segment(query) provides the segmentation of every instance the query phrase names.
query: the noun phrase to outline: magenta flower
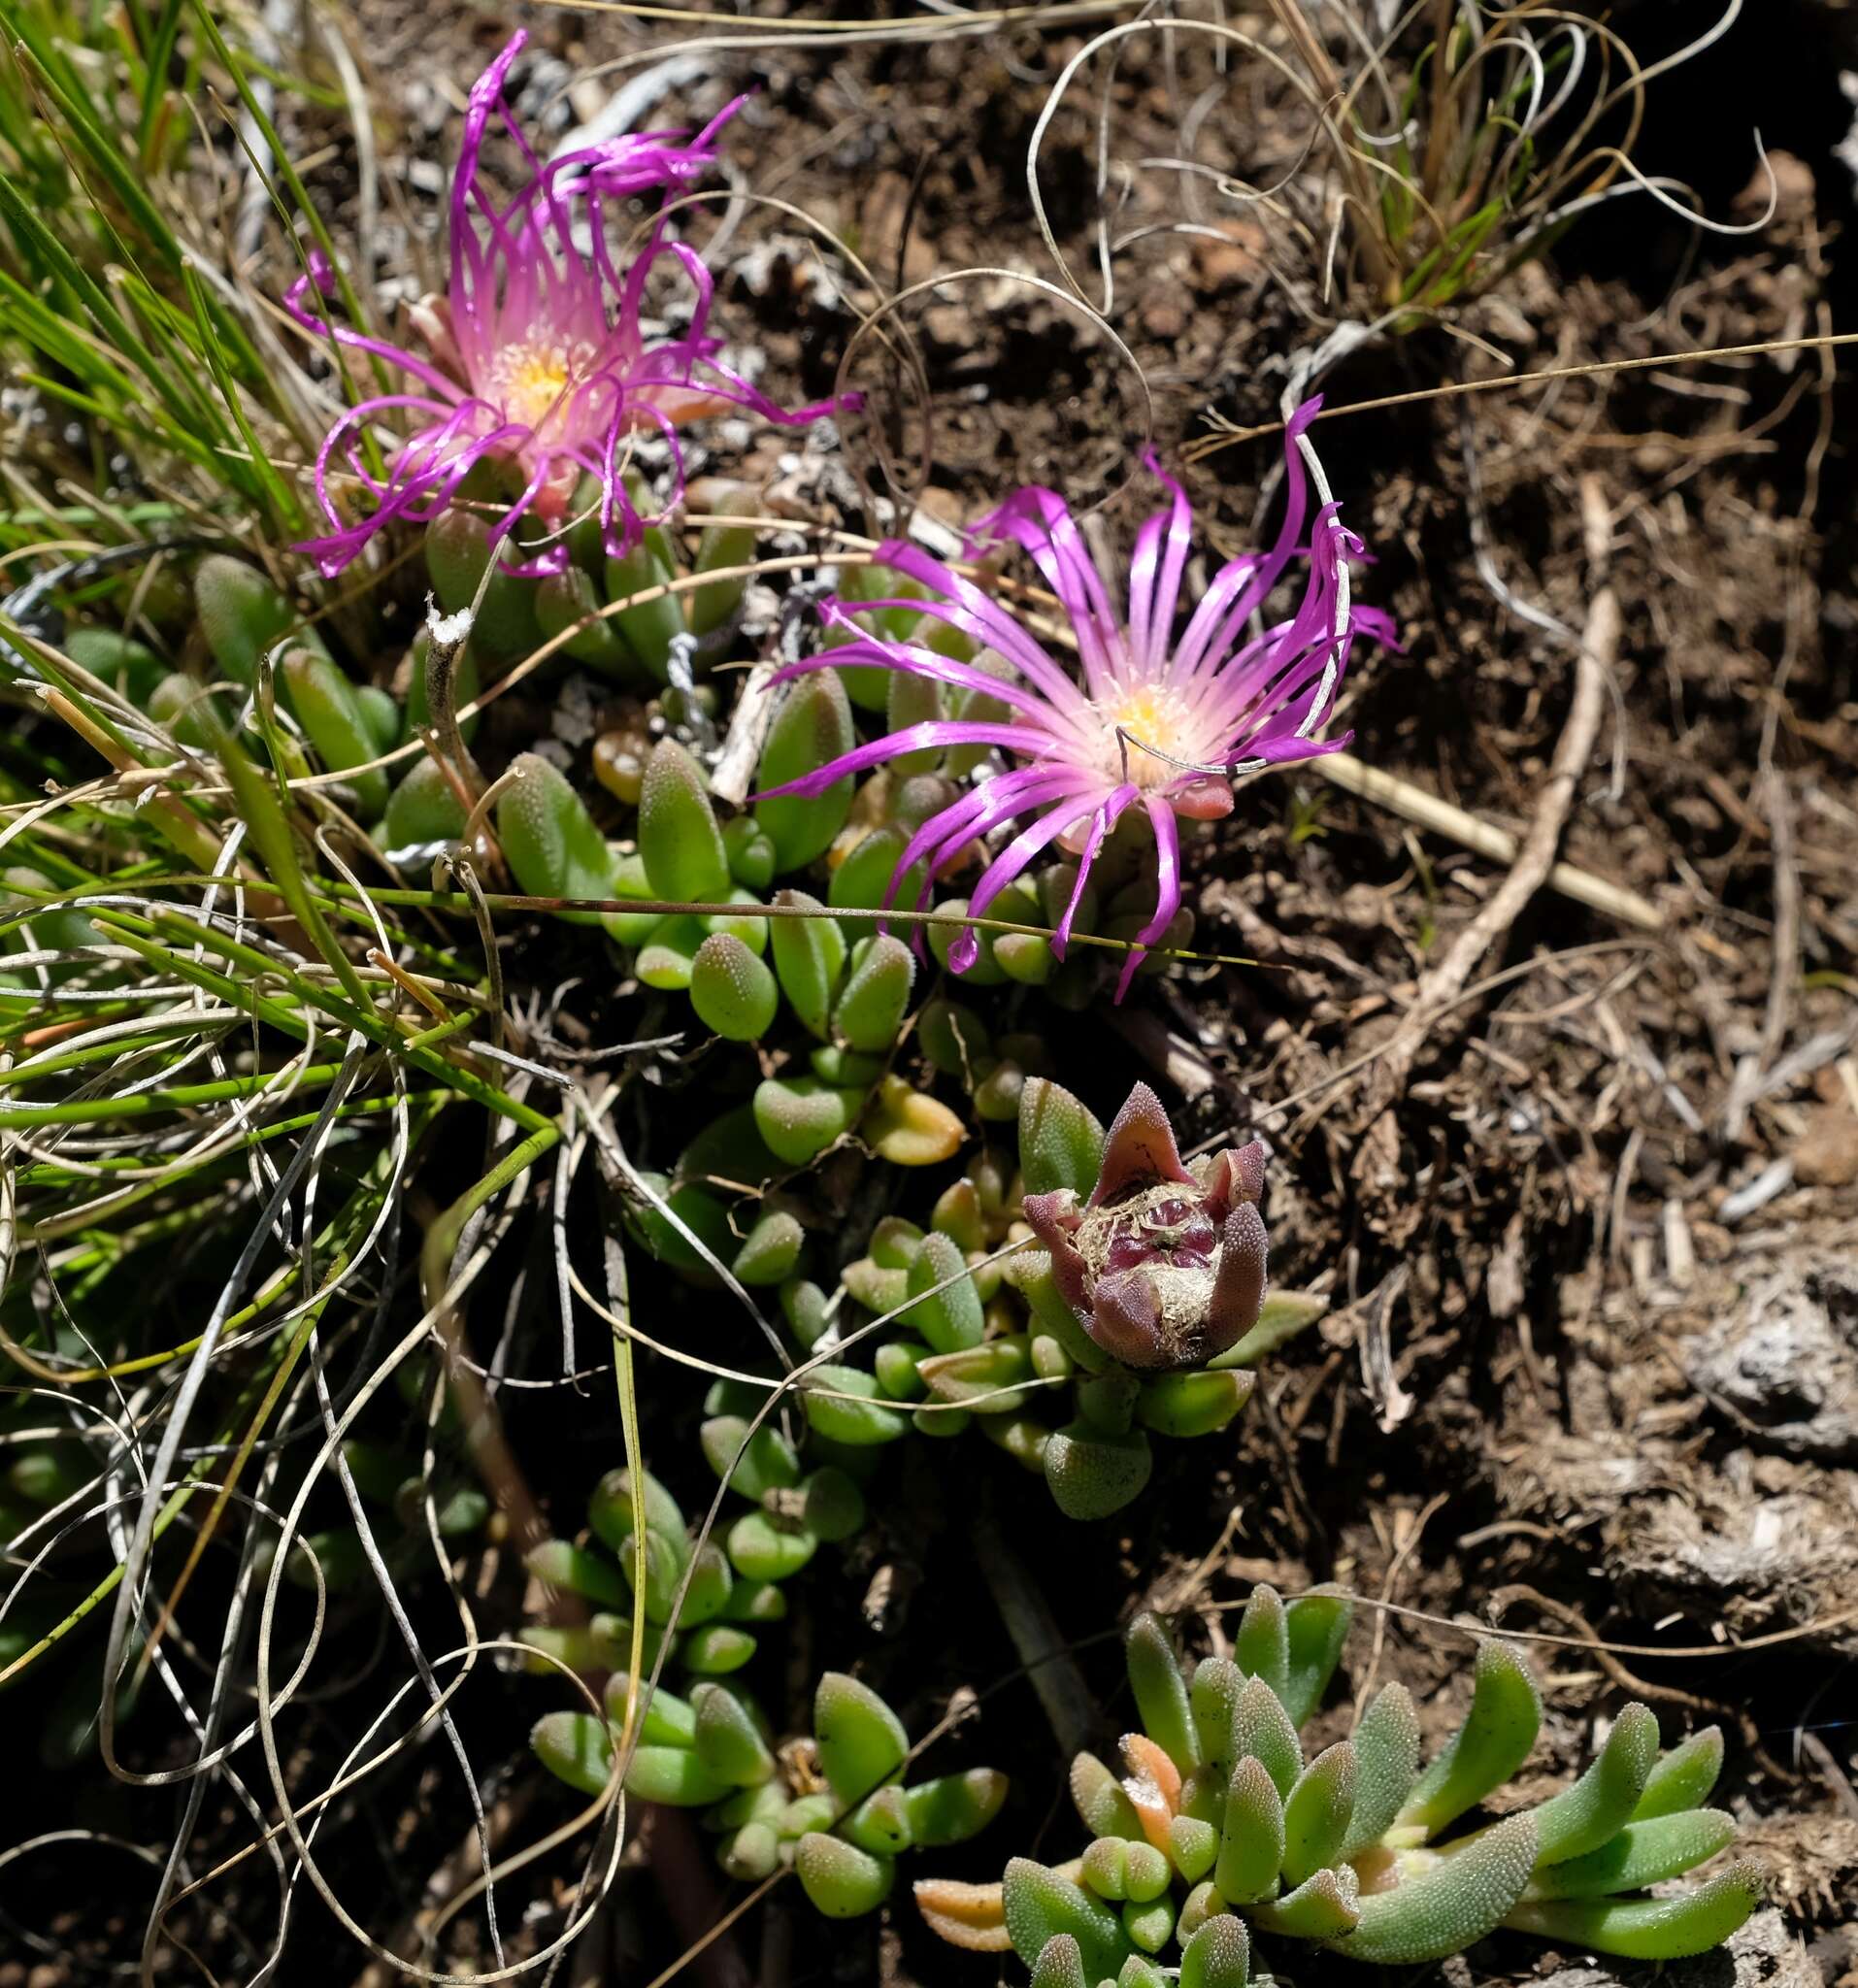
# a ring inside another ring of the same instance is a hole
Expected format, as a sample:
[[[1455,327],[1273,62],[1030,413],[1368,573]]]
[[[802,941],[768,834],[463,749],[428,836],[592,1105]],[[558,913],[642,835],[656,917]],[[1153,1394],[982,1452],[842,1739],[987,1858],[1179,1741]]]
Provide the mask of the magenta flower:
[[[1070,1188],[1024,1198],[1024,1217],[1050,1253],[1054,1282],[1091,1339],[1120,1363],[1140,1370],[1198,1365],[1231,1348],[1258,1320],[1267,1285],[1268,1237],[1258,1207],[1269,1153],[1257,1140],[1183,1166],[1166,1112],[1151,1088],[1137,1082],[1106,1137],[1098,1181],[1083,1204]]]
[[[378,394],[344,412],[320,446],[315,472],[315,492],[332,531],[303,546],[328,578],[341,572],[375,534],[396,519],[423,524],[444,510],[475,464],[489,457],[516,465],[522,492],[488,531],[495,543],[526,513],[559,527],[581,472],[599,480],[604,543],[615,556],[637,543],[643,526],[621,480],[629,435],[655,429],[670,440],[681,488],[678,424],[736,405],[787,426],[813,420],[826,407],[784,412],[714,358],[723,342],[706,333],[713,282],[696,252],[656,226],[636,260],[616,268],[607,241],[608,213],[638,194],[685,188],[713,168],[717,131],[747,99],[737,98],[687,144],[675,131],[625,136],[541,164],[503,102],[504,81],[528,36],[519,29],[472,88],[450,198],[448,297],[415,314],[426,349],[424,355],[314,316],[302,301],[312,287],[326,297],[333,276],[319,252],[287,293],[285,306],[303,328],[386,362],[409,376],[415,390]],[[668,256],[695,290],[689,328],[680,336],[648,343],[640,316],[652,268]],[[480,155],[492,118],[502,120],[531,170],[526,184],[503,204],[480,172]],[[360,442],[364,426],[387,411],[405,411],[415,428],[391,454],[384,480],[370,472]],[[337,454],[373,503],[366,515],[350,520],[330,498],[328,465]],[[560,570],[568,556],[559,539],[512,571],[532,574]]]
[[[1273,548],[1230,561],[1215,574],[1178,639],[1174,631],[1192,537],[1191,512],[1182,489],[1147,459],[1171,501],[1140,528],[1130,565],[1127,613],[1120,611],[1063,501],[1047,488],[1022,488],[974,530],[973,540],[1012,539],[1027,550],[1059,601],[1075,636],[1082,674],[1079,682],[999,602],[916,547],[894,539],[878,547],[879,562],[931,589],[935,598],[854,604],[920,610],[966,635],[1007,667],[1005,679],[919,646],[866,636],[837,601],[823,609],[829,623],[854,627],[856,639],[781,672],[870,664],[935,680],[1009,707],[1003,718],[923,720],[866,745],[770,793],[814,794],[845,776],[918,748],[977,745],[994,747],[1018,763],[981,777],[970,792],[923,823],[902,851],[890,892],[919,860],[927,864],[917,907],[977,839],[1022,816],[1033,816],[987,863],[968,902],[977,916],[1051,843],[1078,859],[1078,876],[1052,945],[1061,958],[1091,866],[1111,830],[1131,808],[1145,811],[1155,840],[1158,884],[1155,911],[1125,961],[1115,997],[1120,1001],[1145,948],[1164,932],[1181,904],[1178,817],[1215,818],[1231,811],[1234,777],[1337,749],[1348,742],[1312,736],[1328,716],[1355,636],[1392,640],[1387,616],[1349,600],[1345,561],[1363,555],[1362,543],[1339,524],[1333,502],[1318,510],[1303,546],[1308,495],[1299,439],[1321,404],[1310,400],[1287,426],[1287,514]],[[1294,560],[1307,565],[1303,593],[1290,615],[1255,631],[1249,626]],[[950,951],[956,973],[974,964],[979,941],[967,929]]]

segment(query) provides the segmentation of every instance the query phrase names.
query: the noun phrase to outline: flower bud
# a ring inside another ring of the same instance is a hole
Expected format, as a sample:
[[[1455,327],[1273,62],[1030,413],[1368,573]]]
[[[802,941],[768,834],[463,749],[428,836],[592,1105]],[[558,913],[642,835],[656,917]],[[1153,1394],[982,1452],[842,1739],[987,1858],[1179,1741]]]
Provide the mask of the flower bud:
[[[1260,1143],[1213,1154],[1191,1172],[1182,1166],[1165,1111],[1151,1090],[1138,1083],[1105,1140],[1100,1171],[1085,1202],[1070,1178],[1049,1189],[1041,1186],[1063,1156],[1060,1133],[1068,1114],[1053,1110],[1048,1085],[1021,1118],[1022,1159],[1033,1191],[1025,1201],[1025,1217],[1050,1252],[1053,1281],[1093,1341],[1128,1367],[1144,1369],[1192,1367],[1235,1344],[1257,1319],[1265,1289],[1267,1242],[1258,1204],[1266,1157]]]

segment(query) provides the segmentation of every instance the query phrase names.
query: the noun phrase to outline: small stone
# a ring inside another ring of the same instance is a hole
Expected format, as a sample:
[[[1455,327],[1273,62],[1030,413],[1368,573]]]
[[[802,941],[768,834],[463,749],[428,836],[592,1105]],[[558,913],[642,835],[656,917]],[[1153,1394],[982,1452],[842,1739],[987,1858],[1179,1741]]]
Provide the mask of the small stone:
[[[1808,1114],[1806,1125],[1794,1149],[1795,1178],[1805,1186],[1844,1187],[1858,1180],[1858,1114],[1843,1101],[1815,1106]]]

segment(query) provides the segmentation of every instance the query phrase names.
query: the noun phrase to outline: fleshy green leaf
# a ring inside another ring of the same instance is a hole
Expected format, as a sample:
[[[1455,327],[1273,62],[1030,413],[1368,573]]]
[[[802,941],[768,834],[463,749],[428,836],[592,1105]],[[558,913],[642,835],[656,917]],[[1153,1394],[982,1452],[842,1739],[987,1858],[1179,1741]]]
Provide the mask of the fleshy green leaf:
[[[903,942],[887,934],[878,934],[853,950],[850,971],[833,1012],[833,1032],[851,1050],[877,1055],[886,1053],[895,1043],[910,997],[914,976],[914,958]]]
[[[879,1401],[875,1376],[850,1367],[827,1364],[813,1370],[802,1384],[802,1405],[810,1425],[818,1435],[850,1447],[867,1447],[898,1440],[911,1426],[904,1415]]]
[[[1177,1912],[1172,1899],[1165,1896],[1145,1902],[1127,1901],[1120,1910],[1125,1935],[1139,1950],[1151,1954],[1159,1952],[1174,1935]]]
[[[1589,1898],[1637,1891],[1682,1873],[1717,1854],[1734,1840],[1738,1828],[1732,1815],[1714,1808],[1679,1811],[1629,1824],[1601,1847],[1535,1873],[1527,1895],[1529,1899]]]
[[[897,1715],[874,1690],[845,1673],[826,1672],[815,1688],[813,1724],[821,1770],[838,1800],[846,1806],[862,1800],[897,1770],[908,1756],[908,1737]]]
[[[906,1275],[908,1292],[915,1301],[898,1321],[920,1336],[939,1354],[979,1346],[985,1329],[981,1303],[961,1249],[949,1237],[934,1232],[924,1238]]]
[[[1144,1382],[1136,1406],[1136,1418],[1147,1428],[1176,1439],[1191,1439],[1224,1430],[1242,1410],[1253,1392],[1254,1379],[1248,1373],[1200,1371],[1163,1375]]]
[[[1575,1783],[1535,1810],[1539,1841],[1538,1866],[1553,1866],[1595,1850],[1618,1834],[1634,1812],[1658,1755],[1659,1736],[1656,1718],[1645,1706],[1634,1702],[1621,1709],[1598,1757]]]
[[[753,1102],[755,1124],[763,1140],[780,1160],[793,1167],[805,1166],[850,1130],[864,1102],[859,1091],[833,1088],[811,1077],[764,1079],[757,1087]]]
[[[1107,1517],[1133,1502],[1145,1485],[1152,1471],[1152,1456],[1145,1433],[1137,1429],[1113,1438],[1079,1420],[1052,1433],[1044,1452],[1044,1473],[1059,1508],[1070,1518],[1086,1521]]]
[[[1086,1981],[1097,1982],[1114,1976],[1131,1950],[1117,1914],[1060,1873],[1026,1858],[1010,1860],[1004,1877],[1005,1920],[1014,1950],[1028,1967],[1035,1964],[1050,1938],[1066,1934],[1078,1943]]]
[[[1516,1906],[1502,1923],[1560,1943],[1634,1960],[1671,1960],[1702,1953],[1721,1943],[1739,1929],[1762,1902],[1762,1876],[1752,1864],[1740,1863],[1695,1889],[1676,1897],[1639,1900],[1597,1899],[1538,1902]]]
[[[1094,1187],[1100,1170],[1105,1132],[1101,1123],[1074,1094],[1046,1078],[1028,1077],[1019,1102],[1018,1132],[1020,1166],[1026,1193],[1039,1194],[1069,1186],[1082,1198]]]
[[[1135,1840],[1143,1838],[1142,1824],[1120,1781],[1105,1763],[1086,1750],[1075,1755],[1069,1773],[1069,1787],[1075,1806],[1093,1838]]]
[[[1265,1896],[1277,1883],[1284,1849],[1284,1818],[1281,1801],[1269,1773],[1258,1760],[1247,1756],[1237,1761],[1228,1786],[1224,1823],[1213,1880],[1222,1897],[1238,1905]]]
[[[1004,1804],[1009,1790],[1008,1777],[997,1770],[981,1768],[934,1778],[905,1789],[913,1841],[918,1848],[941,1848],[967,1840],[990,1824]]]
[[[1353,1812],[1341,1854],[1350,1859],[1377,1842],[1395,1822],[1416,1779],[1419,1743],[1418,1720],[1410,1695],[1403,1684],[1390,1683],[1382,1688],[1357,1724],[1351,1739],[1357,1769]]]
[[[1200,1764],[1201,1754],[1187,1691],[1169,1631],[1156,1615],[1145,1610],[1135,1617],[1125,1635],[1125,1654],[1129,1677],[1144,1730],[1158,1743],[1184,1775]]]
[[[1387,1966],[1405,1966],[1439,1960],[1462,1950],[1502,1923],[1524,1890],[1536,1857],[1536,1835],[1533,1817],[1526,1813],[1507,1818],[1437,1865],[1406,1877],[1395,1889],[1361,1898],[1357,1930],[1333,1943],[1337,1951],[1352,1959]]]
[[[1200,1661],[1194,1672],[1189,1694],[1202,1761],[1218,1767],[1226,1774],[1237,1758],[1233,1742],[1233,1723],[1244,1678],[1237,1664],[1229,1658],[1210,1657]]]
[[[747,1420],[739,1416],[717,1416],[705,1421],[700,1430],[700,1443],[713,1471],[742,1496],[758,1504],[769,1491],[789,1489],[800,1481],[800,1464],[792,1445],[777,1427],[765,1423],[749,1437]]]
[[[613,853],[573,786],[555,767],[535,753],[521,753],[513,762],[495,806],[497,838],[521,891],[538,896],[603,899],[614,896]],[[573,922],[598,923],[598,912],[567,911],[559,914]]]
[[[674,740],[666,737],[656,744],[647,767],[639,806],[638,844],[653,895],[670,901],[706,903],[723,900],[731,885],[720,830],[699,769],[686,750]]]
[[[695,1742],[697,1719],[694,1706],[661,1685],[647,1694],[641,1678],[641,1701],[637,1728],[641,1743],[673,1746],[690,1746]],[[622,1670],[610,1673],[604,1695],[608,1720],[615,1735],[623,1728],[629,1673]]]
[[[731,1784],[714,1773],[695,1751],[689,1748],[640,1745],[635,1751],[624,1781],[628,1794],[642,1800],[683,1807],[708,1806],[729,1793]]]
[[[1475,1666],[1473,1702],[1463,1727],[1422,1775],[1398,1818],[1434,1834],[1510,1778],[1527,1758],[1539,1732],[1541,1705],[1536,1683],[1513,1649],[1498,1640],[1481,1641]]]
[[[802,778],[850,750],[855,743],[849,706],[836,671],[818,670],[800,678],[788,689],[770,725],[759,763],[757,785],[763,790]],[[846,820],[854,786],[853,777],[846,775],[813,797],[791,793],[755,802],[755,819],[776,845],[778,871],[783,874],[803,867],[826,851]]]
[[[836,921],[824,915],[787,915],[772,919],[771,945],[775,969],[782,993],[802,1024],[821,1042],[830,1042],[832,1011],[846,958],[846,943]],[[816,899],[797,890],[782,890],[773,899],[773,907],[823,911]]]
[[[1338,1590],[1319,1588],[1291,1602],[1286,1608],[1288,1678],[1279,1695],[1294,1725],[1301,1728],[1318,1706],[1338,1665],[1351,1625],[1353,1605],[1350,1597]]]
[[[912,1847],[912,1838],[909,1807],[904,1790],[893,1785],[879,1788],[855,1806],[838,1827],[838,1833],[866,1852],[882,1857],[893,1857]]]
[[[607,1787],[614,1767],[613,1740],[605,1721],[586,1712],[562,1712],[547,1713],[531,1729],[530,1745],[544,1766],[569,1786],[586,1795],[600,1795]]]
[[[1096,1988],[1096,1984],[1086,1980],[1080,1950],[1077,1939],[1069,1934],[1058,1934],[1047,1939],[1032,1965],[1030,1988]]]
[[[1249,1596],[1234,1639],[1234,1661],[1245,1678],[1258,1677],[1276,1693],[1281,1693],[1287,1686],[1289,1660],[1288,1628],[1284,1607],[1277,1590],[1260,1582]]]
[[[777,1582],[789,1578],[811,1560],[817,1548],[818,1539],[809,1530],[777,1520],[769,1513],[757,1510],[746,1513],[732,1524],[727,1539],[728,1559],[747,1579]]]
[[[615,1554],[624,1556],[633,1529],[632,1478],[629,1472],[620,1468],[602,1476],[589,1502],[588,1516],[592,1529]],[[673,1541],[685,1541],[684,1553],[688,1555],[687,1533],[684,1517],[675,1499],[656,1478],[646,1473],[642,1474],[640,1493],[647,1526]]]
[[[776,1772],[776,1758],[750,1713],[730,1689],[712,1683],[698,1685],[690,1696],[695,1711],[694,1750],[706,1768],[719,1779],[736,1787],[755,1786],[770,1780]]]
[[[1352,1932],[1359,1922],[1359,1886],[1352,1869],[1345,1866],[1318,1871],[1284,1897],[1253,1905],[1249,1909],[1258,1931],[1300,1939],[1332,1940]]]
[[[1247,1988],[1249,1938],[1244,1924],[1237,1917],[1224,1912],[1206,1918],[1184,1944],[1178,1988]]]
[[[629,1590],[615,1563],[564,1541],[552,1540],[541,1542],[524,1556],[524,1566],[535,1577],[562,1591],[573,1593],[614,1609],[629,1607]]]
[[[1340,1860],[1353,1811],[1358,1765],[1353,1745],[1344,1740],[1320,1752],[1290,1789],[1285,1804],[1285,1850],[1281,1873],[1287,1886],[1298,1886],[1316,1872]]]
[[[1720,1729],[1713,1726],[1704,1728],[1662,1756],[1654,1767],[1631,1819],[1637,1823],[1696,1806],[1708,1799],[1720,1773],[1724,1750]]]
[[[810,1901],[825,1916],[844,1919],[865,1915],[882,1904],[894,1881],[895,1866],[893,1860],[862,1850],[843,1839],[815,1832],[802,1837],[796,1850],[794,1869]]]
[[[1303,1770],[1304,1765],[1299,1738],[1275,1691],[1259,1676],[1248,1676],[1239,1698],[1233,1726],[1235,1751],[1242,1757],[1255,1757],[1270,1775],[1280,1797],[1286,1797]]]
[[[690,971],[689,997],[698,1016],[713,1033],[730,1041],[752,1042],[764,1036],[773,1024],[779,1007],[779,990],[774,974],[739,938],[725,932],[705,939],[694,954]]]

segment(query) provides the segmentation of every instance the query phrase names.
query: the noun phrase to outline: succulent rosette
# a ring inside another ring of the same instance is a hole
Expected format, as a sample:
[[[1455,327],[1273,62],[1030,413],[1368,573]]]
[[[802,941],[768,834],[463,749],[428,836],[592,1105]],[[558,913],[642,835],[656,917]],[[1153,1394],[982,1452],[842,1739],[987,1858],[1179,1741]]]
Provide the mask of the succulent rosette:
[[[1110,1128],[1097,1183],[1083,1202],[1068,1187],[1025,1198],[1024,1217],[1049,1251],[1054,1282],[1093,1342],[1127,1367],[1171,1370],[1197,1365],[1230,1348],[1257,1322],[1267,1287],[1268,1237],[1259,1208],[1269,1151],[1259,1140],[1183,1165],[1165,1110],[1153,1090],[1138,1082]]]

